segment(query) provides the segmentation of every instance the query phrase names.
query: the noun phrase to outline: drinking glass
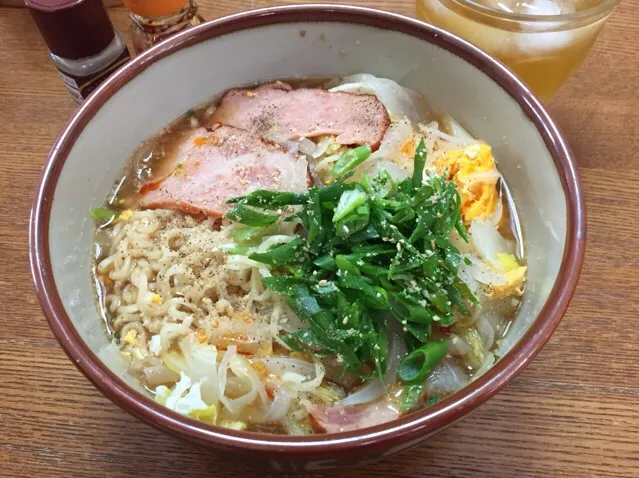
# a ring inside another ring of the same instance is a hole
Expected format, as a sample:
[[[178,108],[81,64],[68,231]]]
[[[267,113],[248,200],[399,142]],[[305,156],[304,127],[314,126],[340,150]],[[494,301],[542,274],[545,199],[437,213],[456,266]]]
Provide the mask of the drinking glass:
[[[417,0],[416,13],[417,17],[467,39],[504,63],[523,79],[542,101],[548,101],[584,60],[595,41],[605,21],[621,0]]]

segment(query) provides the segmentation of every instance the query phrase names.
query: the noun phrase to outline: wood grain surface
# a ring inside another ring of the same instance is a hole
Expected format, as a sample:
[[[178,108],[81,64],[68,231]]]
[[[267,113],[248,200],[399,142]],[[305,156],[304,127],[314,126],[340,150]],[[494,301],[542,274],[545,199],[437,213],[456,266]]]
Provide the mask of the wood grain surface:
[[[560,327],[538,358],[505,390],[460,423],[411,452],[366,468],[341,471],[316,476],[356,477],[639,477],[639,245],[637,221],[639,182],[639,1],[625,0],[613,14],[585,64],[554,99],[549,107],[570,140],[580,167],[588,204],[588,245],[585,266],[575,298]],[[149,477],[203,476],[234,477],[267,476],[171,438],[132,418],[98,393],[65,356],[47,326],[34,296],[28,268],[27,233],[30,205],[42,164],[56,135],[76,108],[49,60],[44,45],[27,11],[2,7],[0,11],[0,313],[0,476]],[[204,15],[209,18],[271,3],[265,0],[200,1]],[[414,1],[372,0],[360,3],[412,15]],[[127,33],[127,14],[120,8],[111,11],[117,28]]]

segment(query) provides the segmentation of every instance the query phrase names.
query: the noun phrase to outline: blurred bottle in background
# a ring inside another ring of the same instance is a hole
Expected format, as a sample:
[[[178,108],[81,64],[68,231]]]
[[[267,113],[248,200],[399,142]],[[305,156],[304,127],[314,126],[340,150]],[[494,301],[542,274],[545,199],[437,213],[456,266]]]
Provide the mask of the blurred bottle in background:
[[[123,3],[130,13],[130,17],[133,23],[132,40],[135,52],[139,53],[174,34],[192,26],[202,23],[204,19],[198,14],[198,7],[193,0],[124,0]]]
[[[603,24],[620,0],[417,0],[417,17],[462,37],[493,55],[517,73],[543,101],[548,101],[583,61],[592,47]]]
[[[101,0],[26,0],[25,4],[31,13],[50,51],[49,55],[69,91],[78,104],[85,99],[112,73],[130,59],[130,54],[123,39],[113,26]]]

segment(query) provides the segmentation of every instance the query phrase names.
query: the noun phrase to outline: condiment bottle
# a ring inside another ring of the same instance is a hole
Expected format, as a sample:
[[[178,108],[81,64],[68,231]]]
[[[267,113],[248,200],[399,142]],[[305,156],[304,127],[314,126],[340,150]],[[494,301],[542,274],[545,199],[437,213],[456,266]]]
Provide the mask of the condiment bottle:
[[[120,34],[115,31],[101,0],[26,0],[25,4],[29,9],[50,51],[50,56],[66,86],[76,102],[81,103],[93,91],[114,71],[130,59],[130,54]]]
[[[172,35],[189,27],[202,23],[204,19],[197,13],[198,7],[193,0],[124,0],[124,4],[130,10],[130,17],[133,23],[133,46],[137,54],[141,52]]]

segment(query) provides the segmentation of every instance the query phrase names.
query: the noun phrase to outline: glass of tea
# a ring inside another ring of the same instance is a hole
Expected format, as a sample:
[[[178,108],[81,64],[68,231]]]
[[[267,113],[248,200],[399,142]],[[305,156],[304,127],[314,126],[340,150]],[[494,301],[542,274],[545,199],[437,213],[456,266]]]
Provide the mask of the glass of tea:
[[[417,17],[467,39],[500,60],[518,74],[543,101],[548,101],[559,88],[582,62],[591,48],[603,24],[620,0],[417,0]]]

